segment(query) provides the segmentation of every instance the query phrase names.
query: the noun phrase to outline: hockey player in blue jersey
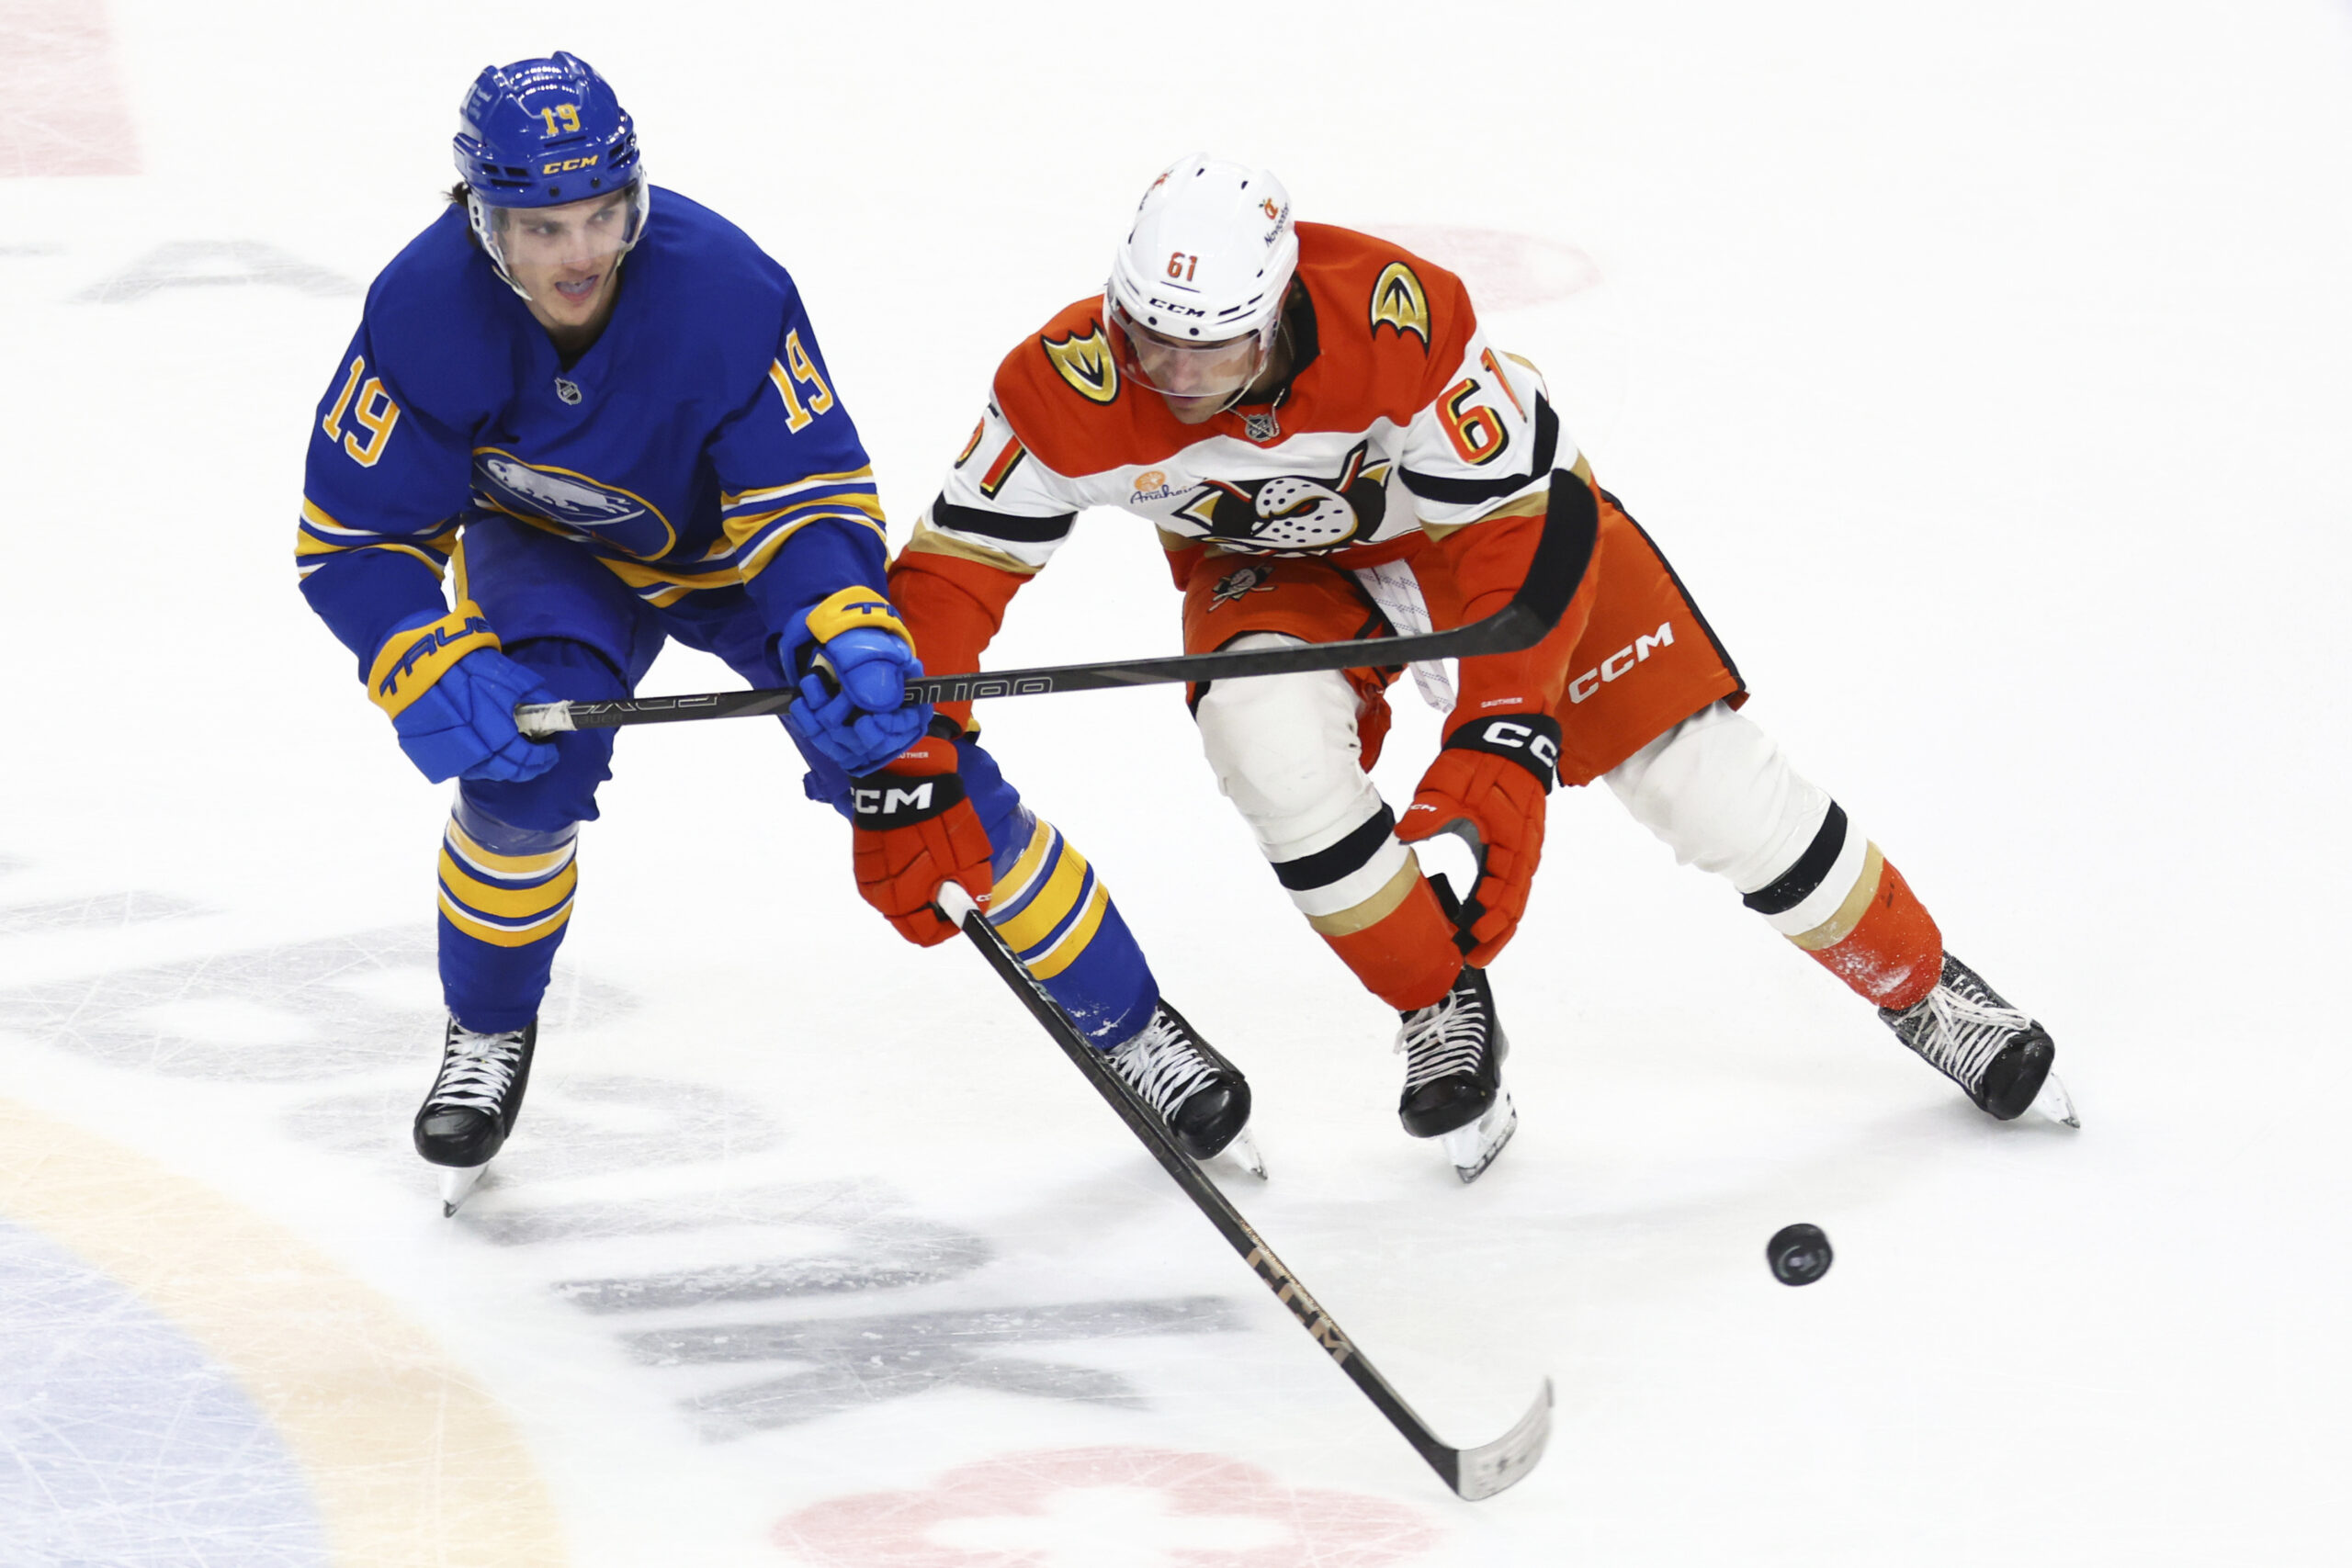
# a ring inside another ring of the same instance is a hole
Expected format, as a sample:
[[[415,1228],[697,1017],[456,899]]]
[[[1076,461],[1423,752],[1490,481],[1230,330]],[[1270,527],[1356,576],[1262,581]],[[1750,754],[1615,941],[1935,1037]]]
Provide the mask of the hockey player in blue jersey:
[[[852,815],[853,781],[884,769],[929,776],[933,789],[855,792],[896,803],[892,816],[856,819],[857,861],[878,875],[958,881],[984,903],[1039,977],[1202,1158],[1233,1138],[1249,1114],[1247,1084],[1165,1005],[1136,945],[1084,860],[1023,804],[977,745],[930,730],[931,709],[901,705],[917,653],[885,594],[885,524],[871,468],[789,275],[725,219],[647,180],[633,125],[606,82],[578,57],[562,53],[482,71],[461,104],[453,203],[375,279],[359,328],[319,407],[310,443],[297,553],[304,597],[348,649],[410,760],[430,779],[459,781],[439,861],[439,965],[448,1015],[441,1069],[414,1124],[418,1153],[442,1168],[451,1207],[513,1131],[527,1083],[539,1003],[575,897],[577,835],[609,773],[614,730],[526,739],[512,718],[517,703],[628,696],[669,637],[720,657],[753,685],[797,684],[805,694],[785,721],[810,768],[808,793]]]

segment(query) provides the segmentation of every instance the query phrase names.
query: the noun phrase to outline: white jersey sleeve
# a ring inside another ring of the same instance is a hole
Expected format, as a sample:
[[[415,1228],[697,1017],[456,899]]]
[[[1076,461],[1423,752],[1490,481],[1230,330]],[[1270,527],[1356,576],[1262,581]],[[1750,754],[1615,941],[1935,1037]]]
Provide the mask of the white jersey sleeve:
[[[1043,568],[1069,536],[1078,511],[1087,503],[1075,481],[1046,468],[1023,444],[993,398],[922,521],[927,531],[976,551],[1006,557],[1031,571]]]
[[[1555,468],[1572,466],[1578,455],[1550,406],[1543,376],[1530,361],[1492,349],[1482,329],[1473,332],[1460,361],[1436,398],[1412,419],[1403,436],[1401,481],[1412,496],[1420,521],[1445,526],[1464,525],[1545,487]]]

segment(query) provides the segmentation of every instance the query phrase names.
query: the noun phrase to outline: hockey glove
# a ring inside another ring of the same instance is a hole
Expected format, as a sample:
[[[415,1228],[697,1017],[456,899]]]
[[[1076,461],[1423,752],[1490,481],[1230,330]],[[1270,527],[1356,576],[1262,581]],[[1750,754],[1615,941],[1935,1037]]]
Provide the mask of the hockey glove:
[[[1482,855],[1479,878],[1458,915],[1456,941],[1472,964],[1485,968],[1508,943],[1527,904],[1544,839],[1545,798],[1555,781],[1559,751],[1559,726],[1544,715],[1521,715],[1484,717],[1456,728],[1425,774],[1396,832],[1402,841],[1420,841],[1464,822],[1475,831]]]
[[[500,642],[477,607],[469,600],[449,615],[415,616],[397,628],[376,656],[369,675],[369,696],[390,716],[402,750],[428,780],[437,783],[453,777],[489,782],[522,782],[537,776],[556,765],[558,748],[523,738],[513,718],[516,704],[555,700],[534,673],[500,652]]]
[[[861,895],[909,941],[926,947],[951,940],[958,931],[933,906],[940,888],[950,880],[960,884],[984,909],[994,884],[989,841],[957,773],[957,750],[953,739],[929,735],[899,755],[883,772],[855,780],[852,794],[854,873]]]
[[[871,773],[921,738],[933,715],[928,705],[904,706],[906,679],[923,673],[908,633],[888,599],[875,591],[853,587],[841,591],[802,615],[783,640],[786,645],[814,643],[812,666],[798,682],[802,699],[785,713],[786,725],[801,741],[854,776]]]

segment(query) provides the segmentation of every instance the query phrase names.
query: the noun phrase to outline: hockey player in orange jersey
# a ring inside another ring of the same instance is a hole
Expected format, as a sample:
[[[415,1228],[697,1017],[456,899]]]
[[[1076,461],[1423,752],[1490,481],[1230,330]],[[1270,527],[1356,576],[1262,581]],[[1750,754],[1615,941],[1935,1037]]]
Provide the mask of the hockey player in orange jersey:
[[[1516,1124],[1498,1071],[1507,1046],[1485,969],[1512,939],[1540,861],[1548,792],[1600,780],[1681,859],[1727,878],[1749,907],[1881,1012],[1899,1038],[1998,1119],[2035,1103],[2070,1121],[2047,1032],[1945,951],[1938,927],[1901,874],[1739,709],[1747,694],[1734,663],[1647,535],[1603,489],[1556,419],[1536,367],[1489,344],[1458,277],[1377,237],[1294,220],[1286,189],[1269,173],[1198,154],[1170,166],[1143,195],[1103,294],[1070,304],[1001,361],[985,413],[891,572],[888,588],[933,669],[975,669],[1017,590],[1051,558],[1082,509],[1116,506],[1155,524],[1182,601],[1187,653],[1447,629],[1498,609],[1526,576],[1554,482],[1593,489],[1599,534],[1587,573],[1556,628],[1532,650],[1462,660],[1455,692],[1442,665],[1415,667],[1423,694],[1450,712],[1445,740],[1400,819],[1368,777],[1387,730],[1391,668],[1251,678],[1195,686],[1190,698],[1211,764],[1301,914],[1364,986],[1400,1013],[1406,1131],[1443,1144],[1465,1182],[1487,1168]],[[1479,856],[1476,885],[1459,905],[1424,877],[1412,846],[1451,831]]]

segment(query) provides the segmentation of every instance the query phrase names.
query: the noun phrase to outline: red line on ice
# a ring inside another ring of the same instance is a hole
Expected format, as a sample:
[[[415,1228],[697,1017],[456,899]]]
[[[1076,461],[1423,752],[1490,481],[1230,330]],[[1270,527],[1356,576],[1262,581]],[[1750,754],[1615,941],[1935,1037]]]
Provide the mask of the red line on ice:
[[[0,0],[0,176],[130,175],[140,172],[138,147],[102,0]]]

